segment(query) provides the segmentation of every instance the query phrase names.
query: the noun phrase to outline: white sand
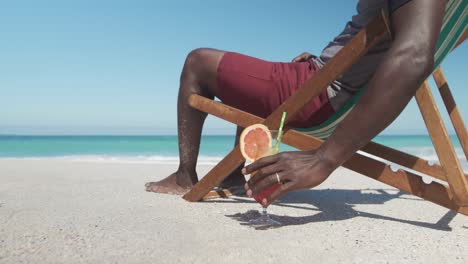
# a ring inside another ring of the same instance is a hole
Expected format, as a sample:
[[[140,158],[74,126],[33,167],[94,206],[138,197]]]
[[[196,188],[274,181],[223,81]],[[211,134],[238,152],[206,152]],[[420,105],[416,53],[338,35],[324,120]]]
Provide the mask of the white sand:
[[[286,225],[276,229],[258,230],[243,224],[246,219],[256,216],[257,204],[246,198],[238,198],[199,203],[189,203],[177,196],[156,194],[144,192],[144,183],[167,175],[175,169],[173,165],[100,163],[52,160],[0,160],[0,263],[252,263],[468,263],[468,217],[456,214],[436,205],[402,193],[377,182],[343,169],[339,170],[324,184],[317,189],[290,194],[269,209]],[[199,173],[204,174],[210,167],[201,167]]]

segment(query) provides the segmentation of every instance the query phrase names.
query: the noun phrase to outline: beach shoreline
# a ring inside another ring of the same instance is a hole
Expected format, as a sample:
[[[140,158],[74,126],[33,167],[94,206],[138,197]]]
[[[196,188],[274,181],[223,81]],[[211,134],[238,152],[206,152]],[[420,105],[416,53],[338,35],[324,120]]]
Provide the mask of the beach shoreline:
[[[279,200],[268,210],[285,225],[275,229],[258,230],[246,225],[246,221],[258,214],[259,205],[244,196],[199,203],[188,203],[179,196],[148,193],[144,191],[144,182],[161,179],[177,169],[177,164],[73,161],[47,158],[36,159],[0,159],[0,263],[138,263],[145,262],[168,263],[303,263],[307,261],[331,263],[467,263],[468,217],[454,213],[440,206],[400,192],[395,189],[345,169],[339,169],[323,184],[316,189],[292,193]],[[198,175],[204,175],[212,165],[198,166]]]

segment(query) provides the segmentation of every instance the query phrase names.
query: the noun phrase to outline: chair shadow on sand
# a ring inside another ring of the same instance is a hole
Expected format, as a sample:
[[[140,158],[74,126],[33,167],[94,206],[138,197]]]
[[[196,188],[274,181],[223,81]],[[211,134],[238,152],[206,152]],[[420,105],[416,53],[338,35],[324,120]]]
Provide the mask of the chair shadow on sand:
[[[421,200],[410,196],[404,196],[406,193],[393,189],[376,189],[354,190],[332,189],[324,189],[322,190],[308,190],[293,192],[275,201],[274,205],[314,211],[313,214],[306,216],[286,216],[270,214],[273,219],[282,223],[282,225],[277,227],[265,227],[251,226],[256,229],[261,230],[272,228],[280,228],[285,226],[298,225],[303,225],[316,222],[335,221],[345,220],[357,217],[364,217],[389,221],[393,221],[443,231],[451,231],[449,224],[458,213],[449,210],[440,220],[435,223],[431,223],[409,220],[405,220],[377,214],[355,210],[353,205],[364,204],[382,204],[393,199]],[[226,216],[239,221],[241,225],[249,225],[249,220],[259,217],[260,213],[256,210],[249,210],[249,211]],[[252,201],[241,197],[234,197],[230,199],[216,202],[247,202]]]

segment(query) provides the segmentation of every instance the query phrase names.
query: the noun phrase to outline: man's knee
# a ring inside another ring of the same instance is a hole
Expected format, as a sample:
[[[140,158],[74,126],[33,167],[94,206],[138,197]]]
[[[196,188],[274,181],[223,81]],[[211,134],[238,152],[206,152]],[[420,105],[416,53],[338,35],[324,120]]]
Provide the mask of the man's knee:
[[[202,86],[210,90],[206,93],[208,93],[212,96],[216,95],[217,77],[217,68],[220,61],[223,56],[224,52],[218,50],[207,48],[199,48],[192,51],[187,55],[181,77],[181,81],[188,81],[197,82],[198,86]]]
[[[206,57],[208,55],[209,51],[209,49],[203,48],[199,48],[192,50],[187,56],[185,62],[184,67],[192,68],[197,67],[199,67],[203,65],[204,57]]]

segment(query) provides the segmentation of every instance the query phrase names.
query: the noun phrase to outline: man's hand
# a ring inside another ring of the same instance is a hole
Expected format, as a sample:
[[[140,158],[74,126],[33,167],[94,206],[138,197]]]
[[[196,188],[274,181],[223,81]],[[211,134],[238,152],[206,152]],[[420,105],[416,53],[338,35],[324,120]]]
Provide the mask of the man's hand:
[[[305,52],[301,54],[293,59],[292,62],[305,62],[309,60],[313,57],[313,55],[307,52]]]
[[[246,183],[245,188],[249,198],[278,183],[277,173],[281,182],[281,186],[262,200],[262,205],[266,207],[278,198],[288,192],[301,189],[308,189],[316,186],[326,180],[336,167],[332,164],[324,160],[318,151],[296,151],[292,152],[285,152],[270,156],[260,159],[246,167],[241,171],[245,174],[257,173]]]

